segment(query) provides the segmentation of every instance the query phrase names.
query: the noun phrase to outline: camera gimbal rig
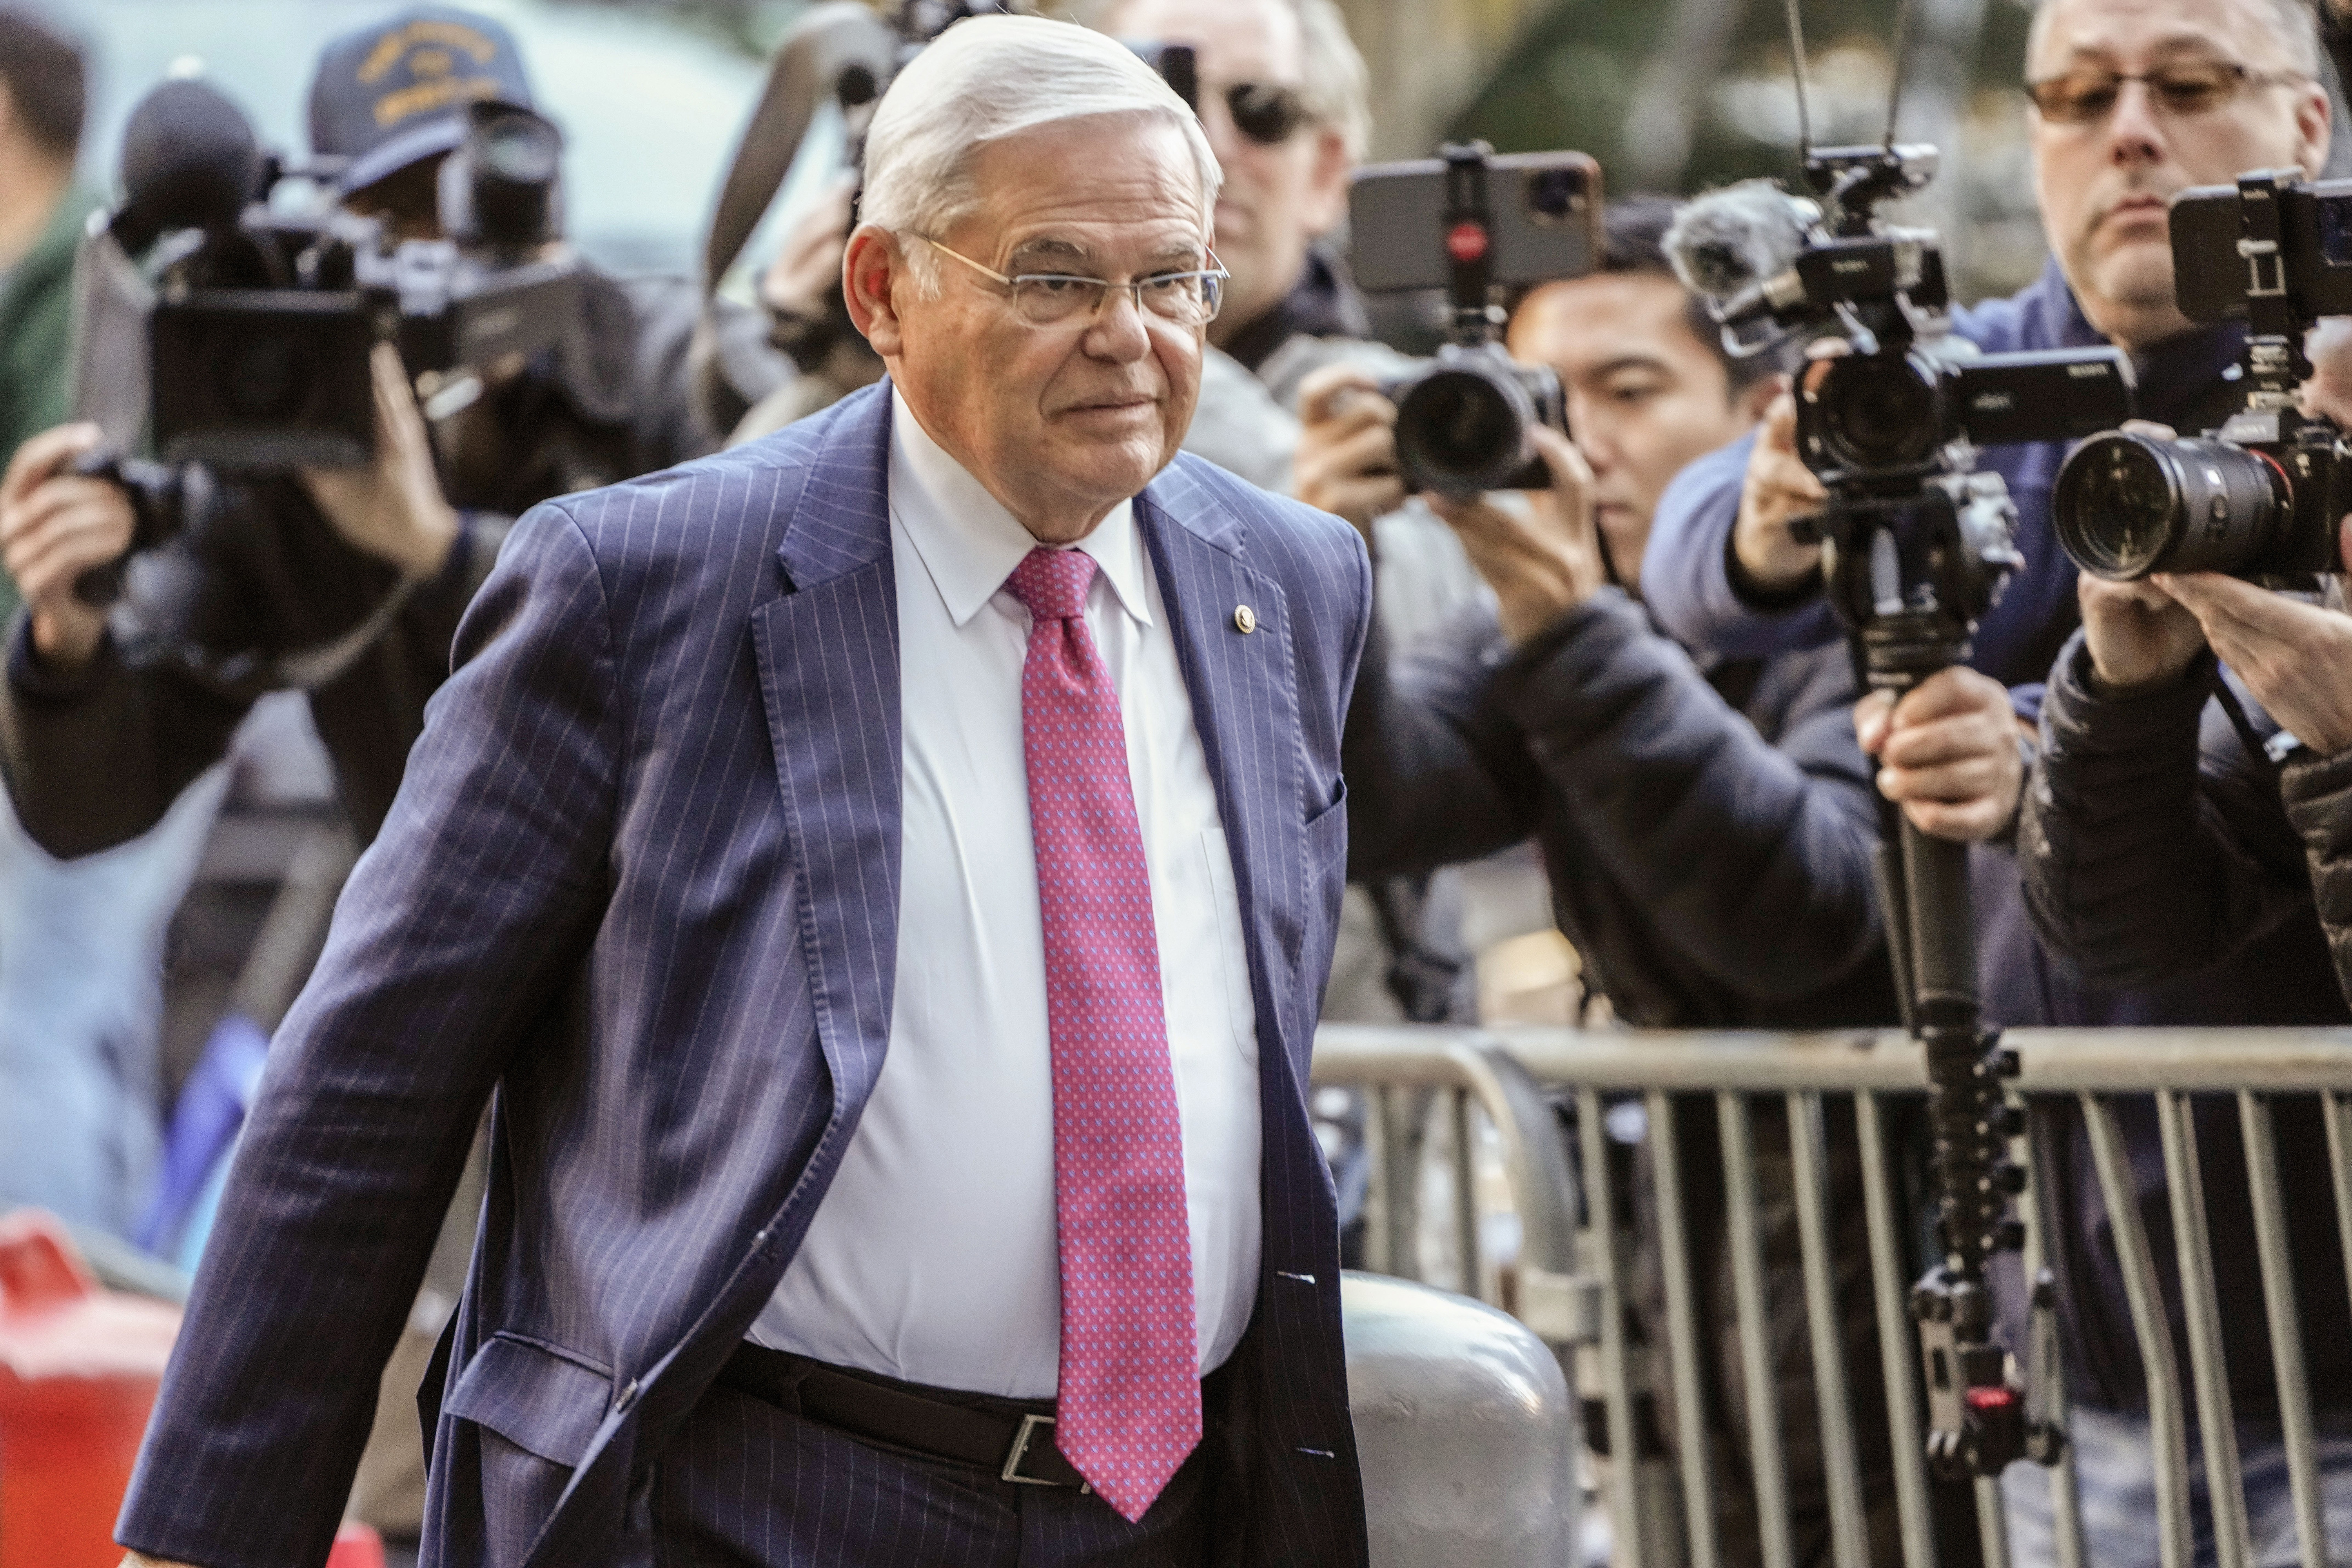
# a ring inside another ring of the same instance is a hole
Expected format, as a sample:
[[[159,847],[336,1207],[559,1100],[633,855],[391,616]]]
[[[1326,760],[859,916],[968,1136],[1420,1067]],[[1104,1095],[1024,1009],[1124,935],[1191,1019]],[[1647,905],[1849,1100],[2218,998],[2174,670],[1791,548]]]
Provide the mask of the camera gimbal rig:
[[[1936,402],[1907,390],[1937,383],[1898,367],[1925,365],[1913,347],[1943,334],[1944,277],[1932,235],[1882,227],[1877,205],[1921,187],[1934,173],[1933,150],[1895,145],[1892,111],[1884,146],[1806,151],[1805,179],[1826,210],[1795,268],[1845,285],[1813,292],[1818,329],[1842,336],[1853,353],[1801,375],[1800,450],[1828,489],[1828,504],[1800,531],[1822,544],[1825,590],[1850,638],[1859,680],[1898,697],[1969,657],[1972,629],[2021,560],[2012,542],[2015,511],[1999,475],[1972,473],[1967,408],[1944,420]],[[2019,1066],[1979,1014],[1967,846],[1928,836],[1888,805],[1877,873],[1906,1026],[1925,1048],[1938,1260],[1912,1289],[1908,1304],[1918,1327],[1928,1410],[1927,1461],[1945,1479],[1995,1476],[2019,1458],[2056,1463],[2065,1439],[2053,1414],[2057,1365],[2053,1293],[2047,1274],[2034,1283],[2030,1403],[1992,1334],[1995,1310],[1987,1270],[1994,1254],[2023,1246],[2024,1226],[2007,1213],[2027,1173],[2010,1159],[2008,1141],[2023,1131],[2023,1111],[2007,1102],[2002,1083]],[[1853,411],[1853,429],[1835,428],[1839,404]],[[1794,0],[1789,2],[1792,42],[1801,62]],[[1837,380],[1849,384],[1834,404],[1824,395]]]

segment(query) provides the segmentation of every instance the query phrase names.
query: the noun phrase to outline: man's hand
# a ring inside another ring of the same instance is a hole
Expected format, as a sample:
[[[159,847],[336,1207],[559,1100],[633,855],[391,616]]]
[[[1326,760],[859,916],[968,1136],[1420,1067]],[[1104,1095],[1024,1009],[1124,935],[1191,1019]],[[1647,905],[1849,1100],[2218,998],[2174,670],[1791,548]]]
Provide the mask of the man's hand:
[[[2078,601],[2096,686],[2106,694],[2121,695],[2170,684],[2182,677],[2205,643],[2194,617],[2154,577],[2128,583],[2111,582],[2084,573],[2078,576]],[[2152,421],[2130,420],[2120,427],[2126,432],[2163,441],[2174,438],[2172,428]]]
[[[1528,432],[1555,479],[1551,489],[1527,493],[1525,512],[1508,510],[1488,499],[1455,500],[1432,494],[1426,498],[1433,510],[1454,529],[1471,563],[1496,595],[1502,629],[1514,646],[1523,644],[1566,613],[1583,605],[1609,581],[1608,565],[1592,510],[1593,478],[1586,462],[1571,442],[1546,426],[1533,426]]]
[[[2158,574],[2155,580],[2195,622],[2207,643],[2274,720],[2318,756],[2333,756],[2352,748],[2352,616],[2283,595],[2255,584],[2214,574]],[[2342,522],[2339,548],[2352,560],[2352,518]]]
[[[409,581],[423,581],[441,571],[458,532],[459,517],[443,495],[429,439],[395,346],[380,342],[370,355],[375,407],[376,453],[371,463],[353,468],[304,468],[299,478],[338,535],[354,548],[395,565]]]
[[[854,183],[845,175],[809,207],[786,235],[777,256],[759,280],[759,295],[763,305],[774,315],[809,321],[824,320],[841,297],[843,262],[850,225]]]
[[[1790,530],[1792,520],[1817,512],[1827,500],[1825,489],[1797,455],[1796,406],[1792,394],[1784,393],[1769,405],[1759,426],[1743,484],[1732,545],[1740,566],[1753,583],[1769,592],[1791,591],[1820,571],[1821,546],[1799,542]]]
[[[0,561],[16,583],[29,610],[34,649],[45,663],[68,670],[79,668],[95,655],[104,632],[105,612],[76,597],[74,585],[85,572],[111,563],[131,549],[136,521],[129,497],[110,481],[65,473],[64,469],[102,444],[102,434],[95,425],[79,424],[57,427],[31,437],[18,449],[0,482]]]
[[[2019,745],[2020,725],[2004,686],[1964,666],[1940,670],[1895,701],[1888,692],[1872,691],[1856,703],[1853,717],[1860,748],[1879,760],[1878,787],[1923,832],[1958,843],[1980,842],[1994,837],[2013,819],[2021,796],[2024,771]]]
[[[2078,579],[2078,600],[2096,685],[2105,694],[2122,695],[2171,684],[2182,677],[2206,643],[2196,617],[2154,578],[2126,583],[2111,582],[2084,573]]]
[[[1395,405],[1379,394],[1373,375],[1358,366],[1334,363],[1310,374],[1300,384],[1301,437],[1293,458],[1293,489],[1301,501],[1348,520],[1370,543],[1373,520],[1402,505],[1406,492],[1397,467],[1394,442]]]

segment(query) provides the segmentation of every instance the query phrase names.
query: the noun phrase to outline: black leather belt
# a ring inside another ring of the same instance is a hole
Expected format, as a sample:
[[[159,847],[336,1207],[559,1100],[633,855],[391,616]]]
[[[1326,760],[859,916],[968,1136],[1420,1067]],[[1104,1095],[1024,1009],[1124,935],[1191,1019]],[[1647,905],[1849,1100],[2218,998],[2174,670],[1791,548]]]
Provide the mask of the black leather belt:
[[[926,1456],[985,1468],[1008,1483],[1092,1489],[1054,1444],[1055,1404],[924,1387],[748,1343],[739,1345],[719,1375],[718,1383],[795,1414],[866,1439]]]

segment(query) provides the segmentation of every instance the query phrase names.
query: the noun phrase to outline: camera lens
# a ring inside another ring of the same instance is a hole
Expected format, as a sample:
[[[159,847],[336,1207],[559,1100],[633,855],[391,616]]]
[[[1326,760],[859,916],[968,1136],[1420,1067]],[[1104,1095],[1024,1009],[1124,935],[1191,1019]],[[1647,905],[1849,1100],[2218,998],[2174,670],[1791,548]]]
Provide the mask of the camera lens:
[[[2263,453],[2217,441],[2189,438],[2165,440],[2116,432],[2086,442],[2065,459],[2053,495],[2053,516],[2061,544],[2082,570],[2113,581],[2137,580],[2158,571],[2236,571],[2263,549],[2290,500],[2284,473]]]
[[[1504,487],[1528,458],[1526,431],[1535,414],[1525,392],[1509,377],[1469,366],[1434,369],[1405,394],[1398,408],[1396,437],[1401,463],[1408,472],[1424,475],[1441,490],[1466,493]]]
[[[1579,170],[1562,168],[1539,170],[1531,174],[1527,185],[1527,205],[1531,216],[1541,221],[1562,222],[1571,216],[1581,205],[1582,182]]]
[[[1908,357],[1888,354],[1832,361],[1808,397],[1818,416],[1818,432],[1832,458],[1843,467],[1866,469],[1903,468],[1927,461],[1946,438],[1939,383],[1936,371]]]
[[[439,191],[444,227],[455,237],[507,248],[521,248],[556,237],[556,192],[562,139],[551,122],[525,110],[479,110],[467,142],[444,169]]]

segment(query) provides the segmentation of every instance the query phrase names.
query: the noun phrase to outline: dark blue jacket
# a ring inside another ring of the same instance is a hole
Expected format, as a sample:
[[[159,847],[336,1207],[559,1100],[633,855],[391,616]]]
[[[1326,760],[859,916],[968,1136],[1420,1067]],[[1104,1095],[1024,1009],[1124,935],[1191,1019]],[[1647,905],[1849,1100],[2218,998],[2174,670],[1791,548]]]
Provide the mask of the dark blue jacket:
[[[2267,760],[2252,754],[2209,691],[2212,661],[2164,689],[2115,698],[2095,691],[2079,633],[2054,665],[2041,717],[2042,742],[2018,836],[2026,902],[2044,940],[2095,981],[2170,1013],[2168,1022],[2339,1026],[2351,1023],[2315,909],[2313,872]],[[2307,1381],[2317,1406],[2336,1412],[2352,1409],[2352,1338],[2336,1219],[2327,1192],[2328,1145],[2313,1095],[2282,1097],[2273,1111]],[[2189,1102],[2202,1175],[2220,1321],[2235,1415],[2275,1416],[2276,1402],[2238,1108],[2233,1095],[2195,1095]],[[2067,1219],[2052,1249],[2061,1274],[2102,1286],[2062,1300],[2081,1373],[2095,1389],[2133,1394],[2143,1383],[2115,1246],[2079,1115],[2041,1117],[2039,1152],[2053,1173],[2053,1198]],[[2152,1100],[2117,1102],[2185,1384],[2189,1363],[2159,1131]],[[2267,742],[2277,728],[2241,687],[2237,693],[2256,734]]]

